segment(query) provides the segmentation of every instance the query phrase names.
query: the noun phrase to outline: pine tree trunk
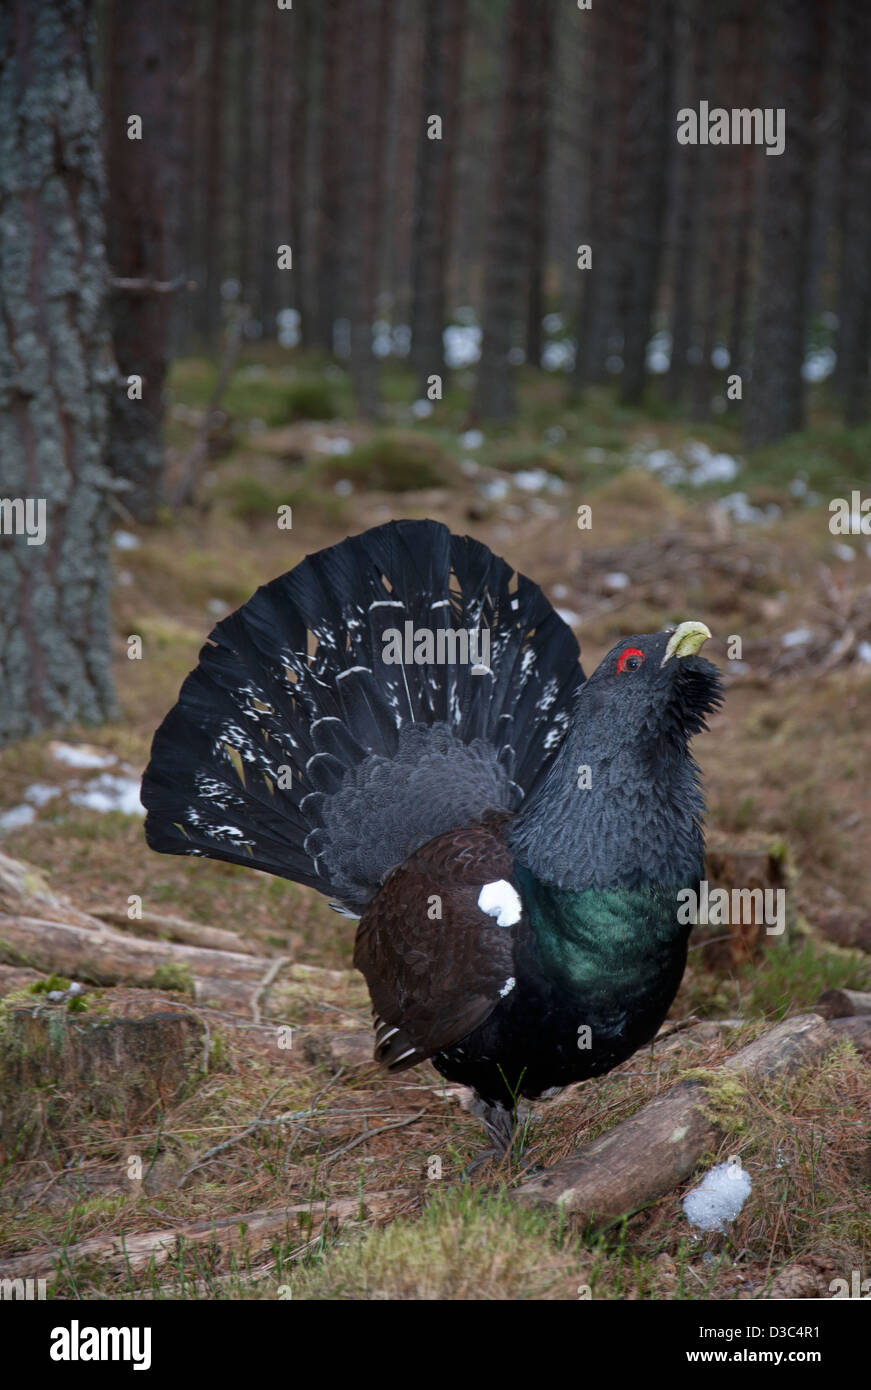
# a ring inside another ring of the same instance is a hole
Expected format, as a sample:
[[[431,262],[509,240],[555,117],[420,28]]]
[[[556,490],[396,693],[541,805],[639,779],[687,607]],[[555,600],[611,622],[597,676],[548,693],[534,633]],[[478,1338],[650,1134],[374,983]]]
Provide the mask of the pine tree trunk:
[[[320,114],[319,185],[317,224],[317,316],[314,328],[316,342],[326,354],[332,354],[335,349],[334,333],[338,311],[338,292],[342,209],[341,190],[344,165],[342,155],[341,94],[343,85],[342,0],[324,0],[324,9],[317,14],[320,27]]]
[[[590,14],[591,38],[587,72],[591,93],[586,123],[587,222],[578,229],[577,244],[591,246],[591,268],[577,270],[580,285],[576,357],[573,372],[573,385],[578,391],[588,384],[601,382],[605,378],[609,334],[613,332],[617,314],[617,293],[619,273],[620,177],[623,137],[620,107],[621,77],[618,50],[618,24],[607,7],[598,7]]]
[[[869,412],[869,357],[871,353],[871,175],[871,105],[868,100],[871,89],[871,14],[863,0],[847,0],[845,17],[849,30],[849,54],[847,72],[847,105],[843,144],[843,199],[837,384],[847,425],[858,425],[867,420]]]
[[[748,447],[769,443],[801,428],[804,422],[804,389],[802,375],[807,319],[810,247],[812,170],[814,151],[811,127],[814,77],[818,71],[818,42],[814,9],[801,0],[778,0],[772,20],[774,26],[771,55],[771,104],[786,111],[785,148],[780,155],[763,157],[766,178],[761,215],[761,246],[752,378],[746,393],[745,437]]]
[[[536,10],[536,21],[530,26],[529,37],[532,46],[533,86],[530,138],[530,181],[529,200],[530,234],[526,335],[526,361],[534,366],[541,367],[543,346],[543,320],[545,308],[545,281],[550,214],[549,201],[549,167],[551,102],[554,73],[554,17],[552,0],[542,0]]]
[[[428,376],[435,373],[445,378],[443,336],[446,314],[446,279],[449,260],[453,208],[454,164],[458,133],[460,80],[466,0],[445,0],[442,4],[428,6],[423,61],[423,104],[417,161],[412,280],[412,363],[419,376],[419,392],[425,396]],[[433,114],[441,118],[441,139],[429,139],[428,123]]]
[[[178,88],[184,77],[179,65],[185,50],[175,24],[176,8],[171,0],[160,0],[148,9],[114,0],[110,18],[107,107],[107,168],[109,188],[108,255],[114,277],[139,282],[139,287],[116,288],[112,298],[114,353],[123,380],[134,374],[142,378],[141,398],[131,399],[123,386],[113,394],[110,421],[109,463],[113,474],[131,485],[122,495],[123,504],[138,520],[152,521],[162,494],[164,458],[163,427],[163,388],[170,352],[169,337],[173,295],[153,287],[170,283],[179,273],[177,217],[181,180]],[[128,139],[128,118],[137,114],[142,120],[141,140]]]
[[[284,302],[292,302],[299,314],[299,334],[302,347],[312,347],[315,340],[314,325],[316,310],[313,294],[317,284],[312,273],[315,262],[310,252],[309,227],[309,169],[310,117],[313,93],[312,69],[313,63],[313,15],[304,7],[294,18],[291,39],[291,60],[292,97],[290,112],[290,140],[289,181],[286,212],[291,235],[295,272]]]
[[[624,366],[620,392],[623,403],[634,404],[640,402],[645,382],[646,353],[658,291],[663,248],[669,172],[676,147],[673,98],[674,0],[661,0],[657,5],[647,1],[627,7],[626,22],[635,28],[636,66],[629,141],[631,166],[626,195],[626,234],[623,282]]]
[[[345,16],[343,40],[347,48],[347,80],[344,90],[345,140],[354,133],[354,152],[346,167],[342,254],[346,297],[350,330],[350,372],[359,414],[372,420],[378,415],[378,382],[376,362],[372,349],[372,331],[378,296],[379,239],[381,234],[385,171],[384,166],[385,106],[389,80],[393,0],[358,0],[353,12],[359,15],[359,26]]]
[[[198,330],[208,347],[218,338],[222,316],[221,283],[223,278],[224,192],[224,130],[226,33],[228,20],[227,0],[214,0],[210,23],[210,47],[206,99],[205,203],[202,233],[202,262],[205,280],[199,300]]]
[[[478,419],[507,420],[516,414],[514,370],[510,361],[516,326],[522,313],[529,252],[529,145],[534,77],[529,60],[530,26],[540,18],[535,0],[512,0],[507,21],[508,36],[504,70],[502,105],[490,190],[485,257],[485,279],[482,321],[482,345],[472,415]]]
[[[700,192],[701,161],[703,153],[710,162],[718,152],[695,145],[677,148],[675,159],[675,178],[678,203],[675,265],[674,270],[671,356],[666,387],[668,399],[676,404],[685,398],[695,317],[694,308],[701,220],[705,207]],[[693,34],[693,62],[688,89],[679,103],[680,107],[697,107],[701,98],[710,99],[710,55],[712,31],[712,18],[709,9],[689,7],[688,16],[682,16],[681,32],[686,27]]]
[[[4,155],[0,167],[0,217],[5,243],[0,265],[0,444],[5,494],[0,504],[0,590],[4,596],[0,618],[0,741],[29,736],[54,723],[103,720],[114,712],[111,660],[108,476],[104,465],[107,440],[108,396],[114,376],[108,330],[104,206],[105,184],[98,103],[93,88],[93,21],[87,0],[11,0],[0,14],[0,129],[4,134]],[[45,504],[45,536],[21,534],[21,513],[28,498],[38,526],[40,500]]]

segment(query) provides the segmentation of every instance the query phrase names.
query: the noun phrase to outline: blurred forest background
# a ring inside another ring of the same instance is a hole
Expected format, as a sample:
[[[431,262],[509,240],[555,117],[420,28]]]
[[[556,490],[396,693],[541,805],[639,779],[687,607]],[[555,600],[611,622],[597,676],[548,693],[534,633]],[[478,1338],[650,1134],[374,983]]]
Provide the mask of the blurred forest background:
[[[720,1157],[739,1152],[755,1184],[733,1238],[691,1236],[674,1193],[592,1242],[489,1193],[505,1174],[434,1197],[427,1166],[435,1153],[455,1181],[480,1140],[476,1123],[429,1067],[387,1078],[372,1068],[369,1005],[351,962],[353,930],[313,891],[218,861],[151,854],[143,840],[139,782],[152,739],[213,624],[307,554],[392,517],[432,517],[481,540],[539,583],[580,639],[588,671],[620,637],[693,617],[709,623],[728,698],[695,748],[708,789],[708,877],[717,884],[787,888],[788,932],[699,933],[664,1039],[599,1082],[566,1091],[534,1134],[536,1161],[550,1163],[633,1111],[693,1066],[711,1067],[775,1021],[813,1007],[823,989],[871,990],[871,936],[871,515],[860,508],[869,491],[871,311],[871,7],[866,0],[619,0],[348,0],[5,0],[0,11],[0,1246],[8,1275],[51,1269],[68,1296],[257,1297],[287,1271],[297,1297],[577,1298],[579,1280],[598,1297],[822,1297],[871,1257],[868,1062],[845,1041],[816,1072],[734,1103]],[[708,107],[784,109],[786,146],[679,144],[678,111]],[[98,1072],[105,1021],[130,1030],[177,1010],[156,1054]],[[238,1231],[247,1231],[260,1263],[235,1266]],[[829,501],[842,497],[848,531],[832,531]],[[197,1243],[217,1212],[217,1253]],[[277,1028],[301,1029],[290,1050],[275,1048]],[[24,1043],[4,1051],[16,1009]],[[151,1155],[134,1183],[126,1156]]]
[[[524,386],[552,409],[551,443],[574,445],[556,414],[605,390],[616,406],[700,424],[728,417],[733,444],[754,450],[791,436],[807,425],[809,390],[849,430],[868,424],[871,333],[871,14],[862,0],[639,0],[587,10],[556,0],[324,0],[318,4],[233,0],[137,4],[56,0],[36,8],[21,0],[3,10],[4,249],[0,285],[4,303],[3,492],[44,495],[55,516],[46,545],[0,567],[15,596],[10,611],[41,611],[45,641],[26,623],[4,662],[11,698],[0,728],[6,737],[41,728],[55,716],[97,716],[110,710],[106,567],[84,556],[105,555],[108,516],[153,523],[162,505],[201,501],[204,467],[240,430],[340,414],[377,423],[416,423],[424,440],[458,417],[467,430],[519,421]],[[708,107],[784,109],[786,148],[774,156],[761,145],[682,145],[676,138],[678,110]],[[426,448],[391,440],[381,469],[412,483]],[[62,603],[56,591],[60,557],[78,579]],[[269,392],[269,370],[283,378],[283,400]],[[729,465],[718,464],[702,476],[728,482]]]

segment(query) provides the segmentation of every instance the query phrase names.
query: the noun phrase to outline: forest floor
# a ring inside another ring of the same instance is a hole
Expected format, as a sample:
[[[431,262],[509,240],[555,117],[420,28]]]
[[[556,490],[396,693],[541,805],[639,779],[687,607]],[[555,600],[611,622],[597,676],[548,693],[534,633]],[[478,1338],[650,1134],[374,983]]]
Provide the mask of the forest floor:
[[[319,968],[287,1016],[264,1006],[262,1020],[199,1006],[179,991],[151,992],[147,998],[192,1008],[209,1023],[209,1065],[129,1128],[129,1111],[94,1114],[85,1096],[63,1093],[62,1125],[50,1103],[37,1142],[1,1149],[0,1264],[43,1252],[52,1290],[74,1296],[510,1299],[641,1298],[828,1297],[832,1280],[871,1272],[871,1066],[849,1043],[758,1096],[747,1093],[691,1182],[607,1230],[584,1231],[562,1216],[518,1206],[511,1198],[525,1163],[550,1164],[636,1110],[691,1068],[710,1068],[774,1020],[809,1009],[824,988],[871,989],[871,808],[867,779],[871,716],[871,542],[829,532],[828,501],[867,484],[868,431],[841,431],[820,411],[805,434],[746,458],[729,415],[703,426],[619,408],[608,390],[569,404],[559,381],[524,382],[521,421],[509,430],[468,431],[460,385],[427,416],[405,372],[386,371],[387,420],[377,430],[349,421],[344,375],[311,365],[292,369],[251,348],[235,374],[197,504],[144,529],[119,518],[113,553],[118,722],[25,742],[1,751],[0,851],[35,867],[80,910],[124,921],[131,894],[149,911],[236,932],[267,967],[278,956]],[[726,672],[727,702],[694,748],[707,784],[709,843],[778,857],[788,877],[789,931],[746,961],[698,945],[669,1018],[692,1023],[608,1075],[537,1106],[512,1163],[461,1174],[483,1139],[462,1095],[428,1066],[388,1079],[359,1050],[275,1045],[278,1025],[355,1037],[370,1027],[366,992],[350,968],[354,928],[310,890],[218,862],[152,855],[130,797],[157,728],[213,623],[308,553],[392,517],[432,517],[480,539],[539,582],[576,631],[588,671],[620,636],[696,617],[715,634],[706,652]],[[699,1235],[685,1219],[680,1199],[712,1162],[736,1155],[752,1177],[753,1191],[728,1234]],[[93,1238],[179,1232],[231,1217],[235,1240],[187,1239],[166,1262],[125,1263],[80,1246]],[[175,368],[169,442],[176,459],[190,447],[214,368],[189,359]],[[0,941],[0,1016],[45,974]],[[253,1214],[292,1207],[285,1228],[247,1244]],[[121,986],[88,989],[84,1008],[126,1007]],[[64,761],[79,742],[92,751],[91,768]],[[145,1176],[130,1178],[130,1155],[145,1155]],[[142,659],[127,659],[130,635],[142,637]],[[292,506],[292,529],[276,525],[277,508]],[[578,529],[578,507],[591,507],[591,527]]]

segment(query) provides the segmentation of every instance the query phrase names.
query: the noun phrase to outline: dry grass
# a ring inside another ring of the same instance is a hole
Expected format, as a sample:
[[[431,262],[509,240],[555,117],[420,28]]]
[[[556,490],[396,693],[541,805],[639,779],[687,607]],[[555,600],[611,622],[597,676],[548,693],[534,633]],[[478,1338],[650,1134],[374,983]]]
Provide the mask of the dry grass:
[[[306,1222],[248,1260],[201,1247],[151,1270],[128,1274],[94,1261],[61,1260],[54,1292],[79,1297],[128,1296],[458,1299],[576,1299],[588,1287],[593,1297],[723,1299],[793,1292],[826,1297],[830,1280],[869,1270],[871,1068],[845,1045],[814,1073],[801,1074],[746,1100],[711,1162],[737,1153],[753,1178],[753,1193],[728,1237],[693,1237],[676,1193],[594,1237],[548,1215],[517,1210],[509,1198],[519,1170],[482,1168],[465,1184],[461,1170],[482,1144],[478,1125],[430,1067],[388,1080],[367,1064],[344,1072],[275,1046],[278,1023],[331,1022],[338,1006],[309,1000],[258,1028],[206,1010],[213,1046],[208,1069],[183,1096],[126,1133],[110,1118],[72,1111],[61,1135],[48,1131],[39,1154],[1,1170],[0,1254],[4,1258],[123,1231],[128,1236],[256,1210],[360,1198],[364,1215],[348,1227]],[[790,894],[797,934],[756,965],[712,973],[694,956],[672,1016],[739,1017],[740,1029],[715,1035],[691,1027],[601,1079],[536,1107],[518,1162],[549,1163],[626,1117],[692,1067],[712,1067],[772,1019],[807,1007],[824,986],[867,982],[867,956],[829,944],[870,946],[871,820],[864,781],[871,694],[869,668],[771,670],[783,633],[827,611],[832,591],[819,566],[831,563],[823,511],[792,511],[766,532],[719,537],[702,502],[666,490],[649,477],[621,473],[622,451],[651,427],[635,417],[618,418],[595,396],[584,415],[541,401],[542,420],[558,418],[566,430],[565,447],[543,450],[538,425],[527,424],[503,443],[494,435],[477,456],[487,478],[504,448],[507,470],[543,466],[565,477],[566,492],[533,499],[514,489],[503,504],[486,500],[467,477],[400,497],[361,489],[338,510],[317,497],[294,503],[294,530],[283,533],[255,507],[243,522],[231,480],[252,474],[273,500],[302,476],[280,460],[299,447],[303,472],[312,431],[255,433],[217,469],[206,508],[142,533],[140,548],[116,553],[116,675],[124,719],[98,730],[70,730],[139,772],[150,741],[214,620],[305,554],[394,515],[432,516],[486,541],[581,615],[585,665],[592,667],[617,637],[680,617],[705,617],[715,632],[713,659],[724,660],[723,637],[742,634],[750,670],[730,686],[726,705],[697,747],[709,790],[711,830],[731,837],[757,832],[788,845],[796,875]],[[244,932],[264,951],[339,969],[349,964],[354,929],[308,890],[224,864],[151,855],[136,817],[81,810],[68,797],[79,775],[53,760],[46,737],[0,751],[4,810],[38,780],[61,788],[31,825],[4,837],[3,849],[44,869],[82,908],[125,907],[129,894],[141,894],[145,907]],[[855,594],[871,581],[871,562],[861,553],[837,578]],[[368,1027],[366,1002],[349,988],[343,1015]],[[594,507],[593,532],[577,531],[576,508],[588,500]],[[617,568],[631,576],[631,589],[614,594],[603,581]],[[366,1193],[396,1194],[376,1216],[365,1214]],[[133,632],[144,638],[143,660],[127,661],[126,639]],[[589,444],[608,454],[597,470],[583,462]],[[448,399],[444,418],[460,428],[462,405]],[[143,1158],[142,1180],[127,1176],[131,1154]],[[662,424],[659,443],[677,444],[677,428]],[[366,445],[365,430],[347,428],[355,444]]]

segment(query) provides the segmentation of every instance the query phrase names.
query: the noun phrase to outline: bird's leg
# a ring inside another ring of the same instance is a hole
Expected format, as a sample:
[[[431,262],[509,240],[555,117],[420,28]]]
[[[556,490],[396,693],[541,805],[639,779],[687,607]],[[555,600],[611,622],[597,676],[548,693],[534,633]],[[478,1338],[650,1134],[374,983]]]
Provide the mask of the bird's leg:
[[[516,1125],[516,1111],[508,1108],[499,1102],[490,1104],[476,1095],[470,1105],[470,1113],[481,1119],[488,1137],[492,1143],[492,1147],[484,1150],[467,1165],[463,1172],[463,1178],[468,1177],[472,1171],[490,1159],[498,1163],[502,1161],[510,1150],[513,1142]]]

